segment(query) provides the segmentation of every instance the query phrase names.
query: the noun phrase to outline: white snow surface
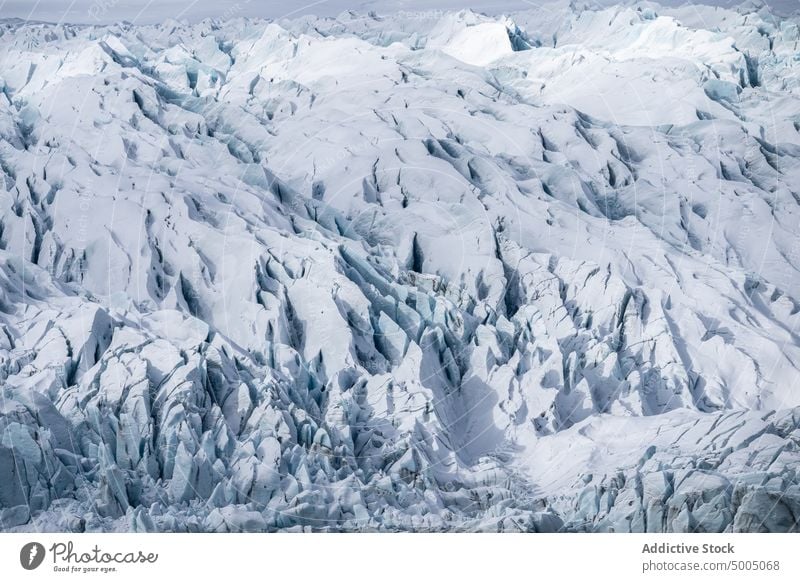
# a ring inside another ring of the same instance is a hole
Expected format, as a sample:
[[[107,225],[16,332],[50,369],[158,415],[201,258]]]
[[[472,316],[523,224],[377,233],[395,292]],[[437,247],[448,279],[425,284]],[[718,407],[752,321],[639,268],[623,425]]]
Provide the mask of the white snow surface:
[[[664,8],[650,3],[627,7],[534,9],[495,18],[464,10],[423,18],[411,13],[267,21],[244,18],[154,25],[74,26],[4,22],[0,30],[0,529],[15,531],[340,531],[793,531],[800,520],[800,368],[800,96],[799,19],[775,17],[768,9]]]

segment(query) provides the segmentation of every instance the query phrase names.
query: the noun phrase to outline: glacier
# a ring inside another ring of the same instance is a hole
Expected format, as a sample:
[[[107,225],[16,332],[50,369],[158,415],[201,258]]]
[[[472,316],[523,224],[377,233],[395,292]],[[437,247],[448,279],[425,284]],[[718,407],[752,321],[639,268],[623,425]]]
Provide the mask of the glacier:
[[[800,521],[800,221],[800,18],[779,16],[759,5],[666,7],[651,3],[593,8],[572,2],[492,16],[469,11],[385,14],[345,12],[337,17],[207,19],[196,23],[82,25],[0,21],[0,528],[4,531],[319,531],[658,532],[797,531]]]

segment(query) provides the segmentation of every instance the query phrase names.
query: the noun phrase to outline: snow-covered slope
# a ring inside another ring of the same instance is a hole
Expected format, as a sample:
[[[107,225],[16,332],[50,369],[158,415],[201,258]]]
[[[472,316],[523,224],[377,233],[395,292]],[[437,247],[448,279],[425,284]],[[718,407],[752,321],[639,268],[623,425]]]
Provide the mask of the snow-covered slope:
[[[335,19],[205,21],[195,25],[83,27],[6,23],[0,30],[0,324],[0,525],[3,529],[225,531],[284,529],[534,531],[573,530],[654,531],[793,530],[800,516],[800,407],[800,272],[800,67],[798,22],[761,12],[644,6],[630,8],[541,10],[492,18],[468,12],[378,17],[347,13]]]

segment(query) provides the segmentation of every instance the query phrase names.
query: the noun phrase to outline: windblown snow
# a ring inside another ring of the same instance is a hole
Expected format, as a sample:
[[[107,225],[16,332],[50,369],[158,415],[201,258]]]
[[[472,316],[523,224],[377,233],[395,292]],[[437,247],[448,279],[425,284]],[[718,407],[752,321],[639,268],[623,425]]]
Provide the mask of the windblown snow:
[[[549,8],[490,18],[473,12],[343,16],[272,22],[251,19],[97,27],[4,22],[0,28],[0,524],[3,530],[94,531],[456,530],[479,531],[791,531],[800,521],[800,238],[800,21],[761,10],[646,6],[607,9]]]

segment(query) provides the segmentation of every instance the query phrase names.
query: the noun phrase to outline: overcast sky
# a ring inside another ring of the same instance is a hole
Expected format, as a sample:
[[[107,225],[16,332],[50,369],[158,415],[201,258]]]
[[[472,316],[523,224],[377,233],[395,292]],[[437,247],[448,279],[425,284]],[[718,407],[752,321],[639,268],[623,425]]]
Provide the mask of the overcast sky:
[[[17,18],[55,22],[89,23],[127,21],[142,23],[158,22],[168,17],[193,21],[208,17],[253,16],[277,18],[302,14],[335,15],[347,9],[370,10],[386,13],[401,10],[459,9],[470,7],[489,13],[508,12],[542,4],[552,0],[480,0],[473,2],[465,0],[208,0],[0,0],[0,18]],[[767,0],[768,4],[778,8],[780,12],[792,11],[800,7],[800,0]],[[699,3],[725,5],[738,4],[741,0],[705,0]],[[613,0],[599,0],[605,4],[620,3]],[[662,2],[683,3],[683,0],[662,0]]]
[[[465,0],[259,0],[0,0],[0,18],[15,17],[32,20],[75,22],[114,22],[122,20],[150,23],[168,18],[185,19],[192,21],[208,17],[243,16],[255,16],[275,18],[304,14],[335,15],[349,9],[387,11],[405,10],[458,9],[474,5]],[[518,10],[530,5],[526,0],[480,0],[478,6],[486,12],[498,12]]]

